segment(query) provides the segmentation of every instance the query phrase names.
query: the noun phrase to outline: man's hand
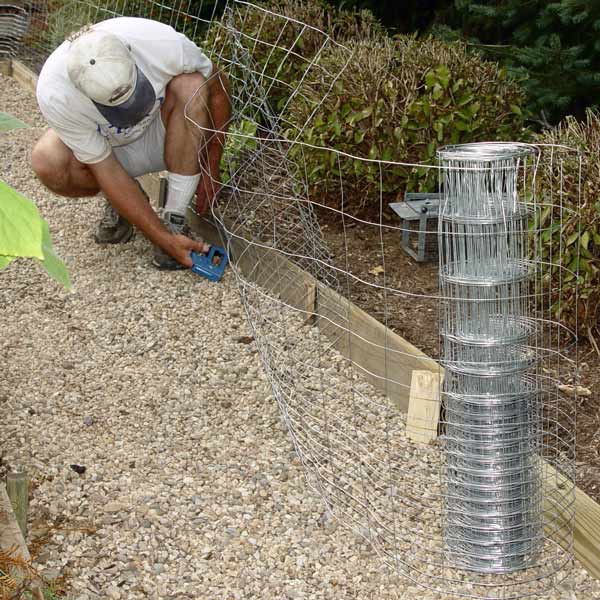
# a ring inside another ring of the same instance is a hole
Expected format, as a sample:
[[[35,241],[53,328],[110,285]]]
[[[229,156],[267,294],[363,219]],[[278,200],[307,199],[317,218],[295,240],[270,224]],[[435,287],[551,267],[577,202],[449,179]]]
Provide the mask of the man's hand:
[[[172,233],[170,242],[167,246],[162,248],[167,252],[181,264],[188,268],[192,268],[191,252],[206,253],[210,250],[210,246],[202,241],[197,241],[182,235],[173,235]]]
[[[135,181],[131,178],[112,153],[107,159],[89,166],[100,187],[115,209],[132,224],[140,230],[147,239],[161,248],[181,264],[189,268],[192,266],[191,251],[206,252],[210,249],[204,242],[194,240],[185,236],[172,234],[162,223],[143,195]]]

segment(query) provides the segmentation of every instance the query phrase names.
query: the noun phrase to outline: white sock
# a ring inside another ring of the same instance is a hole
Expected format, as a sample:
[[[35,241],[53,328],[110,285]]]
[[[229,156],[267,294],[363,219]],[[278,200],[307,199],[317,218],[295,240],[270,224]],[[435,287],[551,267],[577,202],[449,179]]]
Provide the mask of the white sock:
[[[166,212],[179,214],[185,216],[188,205],[195,192],[201,177],[200,173],[196,175],[182,175],[169,172],[167,180],[167,198],[164,210]]]

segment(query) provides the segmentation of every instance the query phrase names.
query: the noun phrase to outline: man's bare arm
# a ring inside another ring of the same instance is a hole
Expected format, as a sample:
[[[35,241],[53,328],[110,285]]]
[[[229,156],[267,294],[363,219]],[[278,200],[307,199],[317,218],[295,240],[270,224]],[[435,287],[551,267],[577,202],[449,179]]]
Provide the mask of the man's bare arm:
[[[208,246],[203,242],[193,240],[185,236],[172,234],[165,228],[136,183],[123,168],[113,154],[99,163],[88,165],[103,192],[117,212],[142,232],[144,236],[188,268],[193,264],[190,255],[190,251],[204,252],[208,251]]]

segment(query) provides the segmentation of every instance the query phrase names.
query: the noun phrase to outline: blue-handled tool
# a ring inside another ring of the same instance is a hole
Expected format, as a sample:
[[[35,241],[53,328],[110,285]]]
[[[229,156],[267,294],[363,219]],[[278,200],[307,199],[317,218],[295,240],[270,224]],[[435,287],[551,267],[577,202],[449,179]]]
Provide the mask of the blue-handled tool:
[[[212,281],[219,281],[222,277],[226,266],[228,262],[228,257],[224,248],[212,245],[207,254],[191,252],[191,256],[193,263],[191,270],[196,273]]]

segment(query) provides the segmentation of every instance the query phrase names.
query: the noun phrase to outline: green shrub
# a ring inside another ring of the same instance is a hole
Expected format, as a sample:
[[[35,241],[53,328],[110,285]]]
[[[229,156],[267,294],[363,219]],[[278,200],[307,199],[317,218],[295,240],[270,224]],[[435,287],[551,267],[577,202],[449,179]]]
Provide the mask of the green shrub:
[[[542,144],[561,144],[581,151],[581,165],[578,157],[573,154],[559,160],[559,152],[553,160],[553,168],[542,168],[539,175],[538,189],[547,194],[550,189],[554,191],[554,204],[562,203],[562,207],[546,208],[538,219],[538,225],[542,231],[539,248],[542,257],[555,265],[547,268],[544,276],[554,291],[551,300],[554,317],[585,334],[590,334],[597,328],[600,297],[600,114],[588,109],[585,121],[579,121],[573,117],[568,117],[559,125],[536,136],[536,141]],[[579,271],[578,282],[574,276],[558,267],[563,267],[575,272]],[[580,191],[580,168],[582,185]]]
[[[255,78],[260,80],[261,85],[268,94],[270,104],[275,112],[285,107],[291,95],[298,92],[298,86],[310,64],[321,50],[331,44],[328,37],[340,42],[348,41],[354,38],[375,38],[383,35],[383,28],[368,11],[354,12],[343,10],[333,10],[320,0],[273,0],[234,11],[233,28],[241,32],[236,41],[247,51],[248,58],[245,67],[253,70]],[[221,22],[216,22],[209,30],[205,38],[194,40],[207,51],[216,62],[229,62],[234,56],[240,61],[240,48],[232,45],[233,39],[232,34]],[[238,69],[231,74],[242,79],[248,76]]]
[[[47,24],[43,41],[48,50],[53,50],[72,34],[78,31],[83,27],[115,16],[113,3],[109,0],[98,0],[93,3],[86,0],[48,0]],[[172,11],[164,11],[147,0],[131,0],[123,5],[120,14],[124,16],[132,16],[159,19],[169,23]]]
[[[332,47],[322,55],[320,62],[322,70],[309,74],[306,94],[297,97],[290,109],[292,121],[300,127],[318,105],[318,114],[305,130],[302,139],[307,143],[332,148],[360,157],[416,163],[433,163],[438,146],[465,142],[510,139],[522,140],[527,137],[522,110],[523,94],[517,82],[513,80],[495,63],[485,61],[468,52],[461,43],[448,44],[432,38],[420,40],[410,36],[400,36],[394,39],[379,37],[354,43],[352,60],[344,48]],[[379,210],[381,179],[385,203],[409,191],[434,191],[437,185],[437,173],[434,169],[384,166],[381,171],[378,164],[355,160],[336,160],[329,152],[305,152],[310,185],[318,189],[320,198],[331,207],[340,208],[340,177],[344,184],[345,208],[362,217]],[[330,95],[322,99],[330,84],[325,74],[343,70]]]
[[[92,22],[94,14],[90,7],[75,0],[51,0],[48,9],[48,25],[45,34],[45,41],[49,49],[53,50],[61,44],[66,38],[86,25]]]

